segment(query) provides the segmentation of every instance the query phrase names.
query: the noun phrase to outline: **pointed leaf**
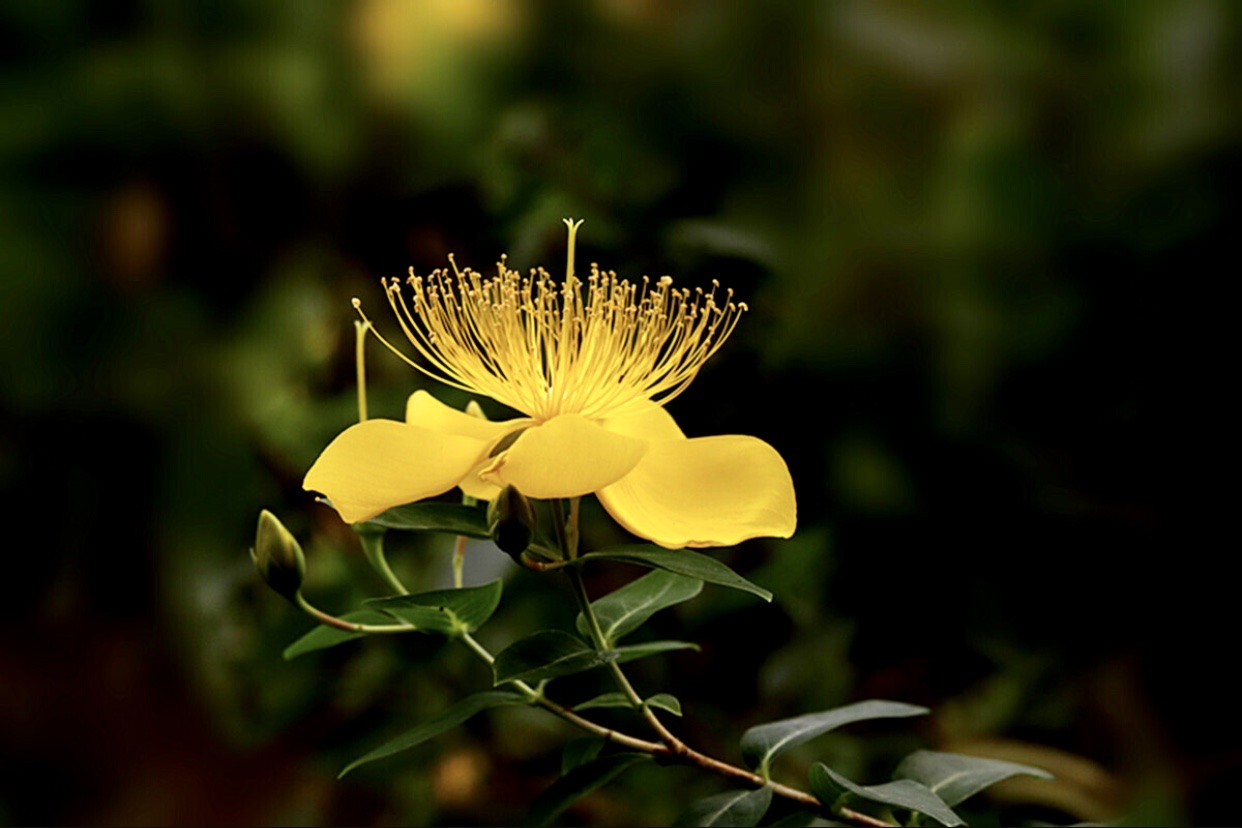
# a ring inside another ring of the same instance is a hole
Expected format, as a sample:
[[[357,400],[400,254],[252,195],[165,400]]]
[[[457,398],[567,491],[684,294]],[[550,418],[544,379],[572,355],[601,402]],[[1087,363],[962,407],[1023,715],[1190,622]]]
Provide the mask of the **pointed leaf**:
[[[596,697],[576,705],[572,708],[576,711],[592,708],[627,708],[631,706],[624,693],[618,692],[610,692]],[[679,700],[672,695],[660,693],[646,699],[645,703],[650,707],[663,710],[679,717],[683,715]]]
[[[482,710],[497,706],[528,703],[525,696],[509,691],[485,691],[467,697],[432,719],[387,742],[349,764],[338,774],[339,779],[357,767],[413,747],[461,724]]]
[[[685,549],[672,550],[653,545],[629,545],[602,550],[585,554],[578,560],[613,560],[656,568],[683,575],[706,582],[741,590],[754,594],[766,601],[772,601],[772,593],[750,582],[719,561],[704,554]]]
[[[832,770],[822,763],[815,763],[810,770],[809,777],[811,790],[821,801],[831,805],[839,801],[842,795],[846,794],[887,805],[918,812],[931,817],[946,826],[956,826],[965,824],[949,806],[925,786],[910,779],[902,779],[874,786],[859,785]]]
[[[414,595],[406,595],[366,601],[368,607],[380,610],[426,631],[455,635],[465,632],[473,632],[487,620],[499,605],[502,589],[502,582],[498,579],[483,586],[431,591]]]
[[[324,625],[319,625],[287,647],[283,653],[284,659],[289,660],[306,653],[330,647],[365,636],[367,633],[342,630]],[[392,618],[382,613],[369,610],[360,610],[341,615],[342,620],[363,624],[392,624]]]
[[[605,739],[594,737],[587,737],[574,740],[566,744],[562,751],[561,774],[564,775],[574,768],[596,759],[610,743]]]
[[[830,822],[820,817],[812,811],[799,810],[794,811],[775,821],[767,823],[767,828],[830,828],[843,824],[834,821]]]
[[[840,726],[862,720],[923,715],[929,712],[927,708],[891,701],[869,700],[822,712],[804,715],[750,728],[742,735],[741,748],[747,763],[766,777],[772,760],[781,753]]]
[[[614,644],[622,637],[640,626],[657,611],[688,600],[698,595],[704,585],[701,580],[662,570],[655,570],[641,577],[592,603],[592,607],[607,642]],[[587,619],[580,613],[577,619],[577,628],[585,637],[590,635]]]
[[[769,808],[772,797],[772,789],[766,785],[756,790],[746,791],[731,791],[711,796],[699,801],[676,821],[676,826],[757,826]]]
[[[625,645],[603,652],[606,661],[615,661],[619,663],[624,663],[648,656],[677,650],[688,649],[698,650],[699,646],[691,642],[664,640],[631,645]]]
[[[614,661],[623,663],[647,656],[678,649],[697,648],[694,643],[673,641],[659,641],[621,647],[600,651],[594,650],[579,638],[560,631],[550,630],[535,633],[514,643],[497,655],[493,665],[495,685],[511,681],[540,681],[596,668]]]
[[[496,685],[511,681],[538,681],[590,669],[607,663],[607,659],[580,639],[567,633],[556,630],[547,630],[535,633],[515,642],[498,654],[492,666]]]
[[[448,533],[483,539],[490,538],[484,510],[478,507],[447,503],[423,501],[392,508],[358,526],[373,525],[387,529],[410,531],[428,531]]]
[[[576,800],[604,785],[635,763],[652,759],[649,754],[627,752],[605,755],[588,761],[571,769],[538,796],[532,805],[526,822],[532,825],[547,825]]]
[[[899,764],[894,774],[896,779],[911,779],[921,783],[933,792],[949,806],[954,806],[995,783],[1015,775],[1026,775],[1044,779],[1053,779],[1052,774],[1040,768],[998,760],[947,753],[920,750],[909,755]]]
[[[650,707],[663,710],[678,717],[683,717],[682,708],[679,700],[670,694],[660,693],[645,699],[645,703]]]

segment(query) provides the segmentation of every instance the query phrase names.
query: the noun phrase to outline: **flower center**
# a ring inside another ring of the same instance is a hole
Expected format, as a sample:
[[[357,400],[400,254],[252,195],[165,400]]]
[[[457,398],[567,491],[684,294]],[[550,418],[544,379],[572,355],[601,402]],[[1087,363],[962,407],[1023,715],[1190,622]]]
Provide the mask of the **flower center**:
[[[397,279],[385,281],[387,296],[404,332],[429,366],[418,364],[380,338],[388,347],[420,371],[451,386],[493,398],[541,422],[567,412],[594,418],[624,414],[648,399],[661,405],[685,390],[705,361],[723,344],[748,306],[732,302],[732,289],[718,302],[716,280],[710,290],[673,288],[670,276],[633,283],[593,264],[585,283],[574,274],[574,248],[579,221],[565,220],[569,230],[566,278],[559,284],[541,267],[524,276],[507,268],[503,256],[494,277],[486,278],[469,268],[460,270],[450,255],[451,270],[437,269],[427,276],[408,276],[412,297],[408,302]]]

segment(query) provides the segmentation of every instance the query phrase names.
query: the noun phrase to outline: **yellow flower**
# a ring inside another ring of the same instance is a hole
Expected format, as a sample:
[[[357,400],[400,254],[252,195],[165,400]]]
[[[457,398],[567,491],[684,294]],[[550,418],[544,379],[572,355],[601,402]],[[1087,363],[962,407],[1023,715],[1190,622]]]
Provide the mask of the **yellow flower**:
[[[786,463],[768,443],[743,434],[688,439],[661,405],[682,392],[729,335],[746,306],[711,291],[675,289],[669,277],[634,284],[593,266],[585,283],[574,274],[574,243],[579,222],[566,221],[569,231],[566,280],[558,284],[541,268],[524,277],[501,263],[491,279],[468,269],[436,270],[428,277],[409,276],[412,300],[406,301],[396,280],[387,284],[388,298],[406,335],[429,368],[382,342],[416,368],[448,385],[495,399],[527,416],[505,421],[488,421],[449,407],[422,390],[408,398],[405,422],[374,418],[352,426],[331,442],[306,475],[304,488],[324,493],[346,522],[364,521],[392,507],[438,495],[458,486],[470,496],[489,501],[506,484],[535,499],[570,498],[594,493],[612,517],[634,534],[668,548],[726,546],[759,536],[790,537],[796,524],[795,496]]]

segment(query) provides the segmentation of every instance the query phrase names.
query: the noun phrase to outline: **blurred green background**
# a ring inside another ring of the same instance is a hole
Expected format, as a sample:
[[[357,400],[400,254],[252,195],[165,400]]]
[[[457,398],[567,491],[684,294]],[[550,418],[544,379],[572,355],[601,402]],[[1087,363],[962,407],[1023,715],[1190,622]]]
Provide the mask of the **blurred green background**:
[[[848,731],[795,752],[784,774],[823,758],[863,782],[883,781],[900,747],[960,750],[1045,765],[1061,777],[1055,785],[1013,785],[977,806],[974,819],[1230,823],[1242,776],[1233,687],[1217,674],[1234,642],[1227,578],[1204,548],[1203,526],[1224,507],[1229,489],[1177,466],[1180,458],[1222,454],[1209,432],[1214,384],[1189,379],[1224,350],[1219,282],[1233,265],[1242,179],[1239,8],[1230,0],[985,2],[502,2],[495,0],[219,3],[126,0],[0,4],[0,480],[10,529],[0,611],[0,819],[2,824],[512,824],[559,769],[559,747],[574,734],[532,712],[500,710],[403,757],[335,782],[342,764],[490,680],[478,663],[431,640],[368,642],[285,663],[279,650],[311,625],[258,582],[247,554],[259,508],[273,509],[308,546],[312,598],[338,613],[378,589],[349,530],[299,486],[322,445],[354,419],[352,295],[391,333],[377,279],[458,261],[484,271],[505,251],[514,266],[561,268],[565,215],[584,218],[579,256],[630,276],[670,274],[687,286],[718,279],[752,307],[729,343],[671,409],[688,434],[750,433],[773,443],[789,462],[799,496],[800,530],[791,542],[751,542],[719,556],[778,595],[772,606],[716,589],[652,623],[704,650],[634,665],[640,686],[677,693],[688,711],[680,732],[709,751],[736,761],[736,739],[748,725],[875,696],[929,705],[935,715],[902,728]],[[684,768],[636,771],[566,814],[566,822],[621,825],[668,819],[725,783]],[[573,619],[568,592],[477,544],[468,578],[509,578],[490,644]],[[372,416],[399,416],[405,395],[428,383],[377,347],[370,351]],[[396,542],[392,562],[418,587],[446,586],[449,550],[442,539]],[[617,532],[592,512],[587,538],[610,543]],[[596,592],[637,574],[624,568],[596,573]]]

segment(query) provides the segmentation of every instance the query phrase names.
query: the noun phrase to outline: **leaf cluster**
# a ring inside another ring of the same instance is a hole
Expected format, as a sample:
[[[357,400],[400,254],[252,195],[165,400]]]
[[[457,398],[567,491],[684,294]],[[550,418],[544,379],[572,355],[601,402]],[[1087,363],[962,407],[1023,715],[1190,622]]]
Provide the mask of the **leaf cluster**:
[[[680,717],[683,709],[678,698],[662,692],[644,699],[627,692],[604,692],[565,707],[547,697],[548,685],[557,679],[672,651],[698,648],[692,641],[666,640],[621,643],[659,612],[695,598],[709,582],[768,600],[772,595],[707,554],[642,545],[628,545],[550,561],[543,569],[595,566],[607,561],[644,567],[650,571],[587,604],[575,619],[574,632],[545,628],[518,639],[491,657],[493,688],[470,695],[346,764],[339,775],[416,747],[488,709],[517,705],[538,705],[567,717],[598,709],[628,709],[635,716],[652,716],[655,710]],[[889,782],[860,784],[820,761],[811,765],[800,809],[787,814],[773,825],[808,825],[829,816],[857,821],[896,820],[905,825],[963,825],[953,807],[993,784],[1015,775],[1051,778],[1041,769],[997,760],[918,750],[898,763]],[[871,700],[754,726],[743,732],[738,750],[751,775],[737,767],[732,770],[754,783],[747,787],[714,794],[693,804],[677,822],[682,825],[757,826],[768,814],[776,790],[792,791],[773,779],[774,765],[783,754],[840,727],[867,720],[907,718],[927,714],[927,708],[893,701]],[[471,637],[500,607],[504,582],[497,579],[487,584],[373,599],[341,617],[342,626],[319,626],[284,650],[288,659],[378,633],[413,632],[445,636],[478,647]],[[663,745],[636,740],[618,744],[610,730],[599,726],[595,737],[571,743],[565,750],[560,777],[534,801],[528,820],[533,824],[549,824],[578,799],[604,785],[632,767],[657,759],[694,763]],[[487,522],[481,507],[427,502],[398,507],[354,528],[369,538],[388,531],[443,532],[474,538],[488,537]]]

